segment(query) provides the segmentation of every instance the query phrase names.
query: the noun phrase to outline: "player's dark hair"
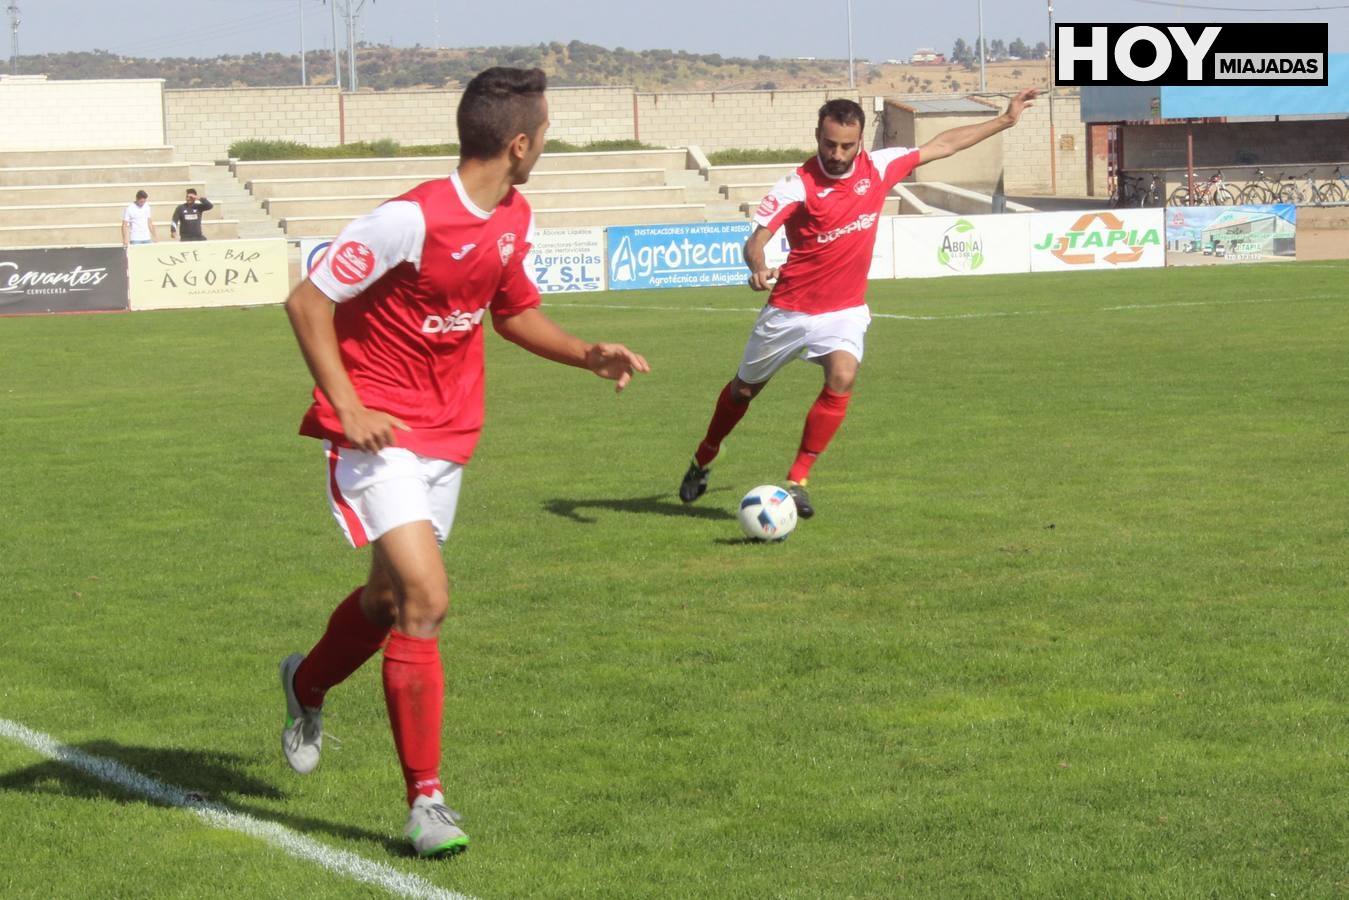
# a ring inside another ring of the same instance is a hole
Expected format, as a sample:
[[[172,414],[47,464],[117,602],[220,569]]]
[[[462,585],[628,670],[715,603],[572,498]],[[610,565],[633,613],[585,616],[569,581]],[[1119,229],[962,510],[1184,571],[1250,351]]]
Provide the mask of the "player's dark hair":
[[[461,157],[469,159],[491,159],[501,153],[516,135],[533,133],[543,122],[545,113],[542,98],[546,88],[546,74],[540,69],[492,67],[476,75],[468,84],[458,106],[457,121]]]
[[[138,200],[143,199],[148,199],[148,193],[143,190],[138,190],[134,198]]]
[[[865,133],[865,123],[866,119],[864,111],[858,103],[852,100],[844,98],[835,98],[828,101],[820,108],[818,117],[817,128],[822,127],[826,119],[831,120],[842,125],[858,124],[861,132]]]
[[[185,196],[187,195],[191,195],[198,196],[198,191],[193,188],[187,188],[185,192]]]

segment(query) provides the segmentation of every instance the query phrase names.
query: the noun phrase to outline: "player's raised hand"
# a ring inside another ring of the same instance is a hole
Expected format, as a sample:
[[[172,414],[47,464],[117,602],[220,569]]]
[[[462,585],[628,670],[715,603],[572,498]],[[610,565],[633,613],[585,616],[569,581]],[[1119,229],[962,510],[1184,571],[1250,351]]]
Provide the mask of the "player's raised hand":
[[[749,276],[748,283],[753,290],[760,291],[769,290],[774,282],[778,279],[780,267],[770,267],[765,269],[754,272]]]
[[[622,344],[597,343],[590,346],[586,355],[586,367],[599,376],[616,382],[615,390],[620,393],[627,385],[635,372],[650,372],[650,366],[642,356],[633,352]]]
[[[1010,102],[1004,114],[1010,121],[1011,125],[1016,125],[1024,109],[1033,105],[1033,101],[1039,94],[1038,88],[1029,88],[1021,90]]]
[[[368,453],[377,453],[384,448],[396,445],[395,430],[410,431],[410,427],[396,417],[387,413],[362,407],[339,417],[345,436],[354,447]]]

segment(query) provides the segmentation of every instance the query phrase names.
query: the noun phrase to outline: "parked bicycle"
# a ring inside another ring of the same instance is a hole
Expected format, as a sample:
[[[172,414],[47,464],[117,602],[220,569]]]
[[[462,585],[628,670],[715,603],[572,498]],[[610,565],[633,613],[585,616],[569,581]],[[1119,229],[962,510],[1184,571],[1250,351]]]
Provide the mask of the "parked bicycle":
[[[1330,178],[1318,185],[1313,178],[1309,169],[1306,174],[1298,176],[1307,180],[1307,200],[1318,206],[1329,204],[1341,204],[1349,194],[1345,189],[1349,184],[1339,166],[1337,166]]]
[[[1334,203],[1344,203],[1349,196],[1349,179],[1346,178],[1338,165],[1332,174],[1331,179],[1312,188],[1312,202],[1318,205]]]
[[[1227,186],[1222,171],[1218,170],[1214,175],[1204,181],[1196,182],[1193,197],[1191,196],[1188,183],[1184,183],[1175,189],[1167,199],[1168,206],[1192,205],[1231,205],[1236,202],[1234,194]]]
[[[1160,205],[1164,190],[1164,182],[1159,174],[1152,172],[1150,180],[1141,176],[1121,175],[1115,193],[1112,197],[1112,205],[1116,207],[1139,207]]]
[[[1256,180],[1248,184],[1240,193],[1240,203],[1244,205],[1262,205],[1278,203],[1302,203],[1302,193],[1292,181],[1285,181],[1287,173],[1282,173],[1276,178],[1271,178],[1261,169],[1256,169]]]

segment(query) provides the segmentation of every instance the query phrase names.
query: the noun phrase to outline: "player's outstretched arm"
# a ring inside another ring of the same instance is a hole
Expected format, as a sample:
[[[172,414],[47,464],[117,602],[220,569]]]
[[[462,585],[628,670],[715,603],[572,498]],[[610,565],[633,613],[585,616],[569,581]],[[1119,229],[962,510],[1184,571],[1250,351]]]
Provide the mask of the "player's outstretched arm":
[[[1033,87],[1021,91],[1012,99],[1004,113],[985,122],[946,130],[937,135],[920,148],[920,165],[951,156],[1017,124],[1024,109],[1030,106],[1039,92]]]
[[[564,331],[536,307],[508,316],[493,315],[494,327],[501,336],[534,354],[553,361],[580,368],[586,368],[603,378],[616,381],[616,391],[622,391],[635,372],[649,372],[650,368],[644,358],[620,344],[602,343],[588,343]]]
[[[411,431],[405,423],[390,414],[366,408],[361,402],[342,362],[333,321],[333,302],[306,278],[294,289],[286,302],[286,311],[306,362],[317,385],[329,400],[338,416],[347,439],[358,449],[373,453],[396,444],[394,430]]]
[[[768,290],[779,275],[779,268],[769,267],[766,262],[765,249],[774,232],[762,226],[757,226],[747,241],[743,250],[743,256],[746,264],[750,271],[748,282],[752,289],[759,291]]]

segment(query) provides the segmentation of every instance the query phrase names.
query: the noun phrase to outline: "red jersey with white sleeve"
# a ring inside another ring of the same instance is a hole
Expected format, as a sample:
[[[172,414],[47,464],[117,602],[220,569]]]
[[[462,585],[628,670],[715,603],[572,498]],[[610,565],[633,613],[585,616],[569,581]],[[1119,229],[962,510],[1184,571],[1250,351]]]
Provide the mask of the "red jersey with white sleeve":
[[[817,314],[863,305],[879,219],[890,190],[919,165],[919,149],[887,148],[873,152],[859,151],[849,171],[840,177],[829,176],[816,156],[777,183],[752,216],[755,224],[773,231],[785,226],[790,252],[770,295],[769,304],[780,309]]]
[[[487,314],[511,316],[539,305],[539,292],[522,267],[532,237],[532,213],[524,198],[513,188],[493,211],[483,211],[470,200],[456,172],[446,179],[424,183],[349,224],[334,241],[323,261],[309,277],[315,286],[335,303],[334,322],[343,364],[363,405],[398,417],[413,430],[394,432],[397,445],[424,456],[467,464],[479,438],[483,419],[484,363],[482,321]],[[349,447],[338,418],[326,396],[316,386],[313,403],[301,423],[300,433]]]

